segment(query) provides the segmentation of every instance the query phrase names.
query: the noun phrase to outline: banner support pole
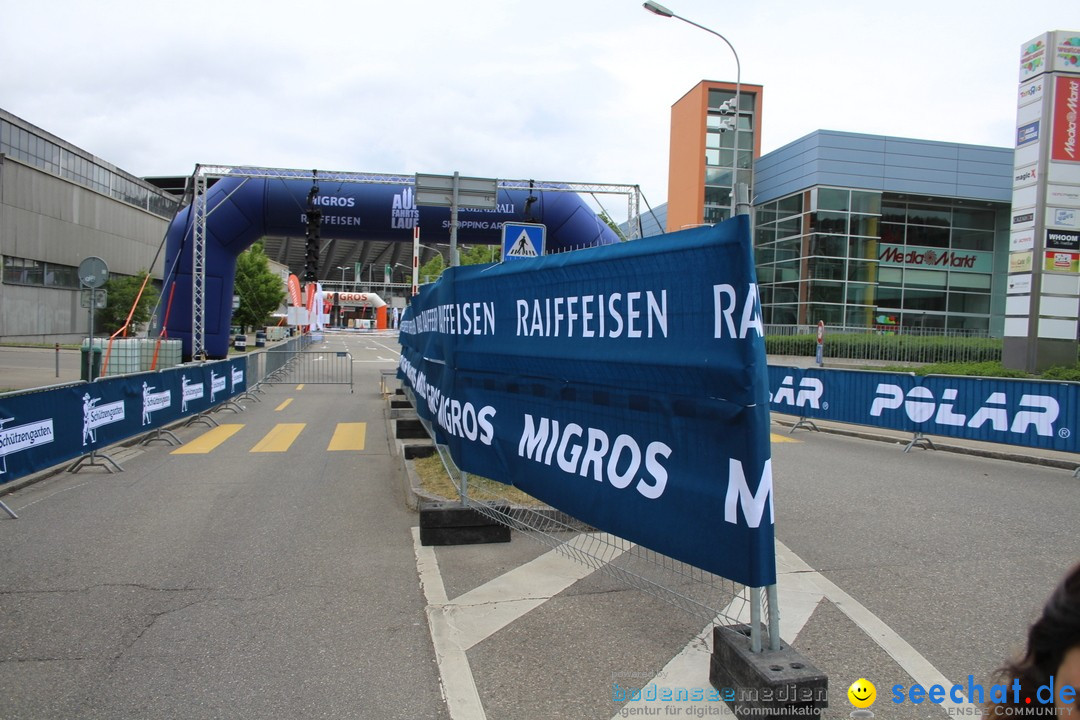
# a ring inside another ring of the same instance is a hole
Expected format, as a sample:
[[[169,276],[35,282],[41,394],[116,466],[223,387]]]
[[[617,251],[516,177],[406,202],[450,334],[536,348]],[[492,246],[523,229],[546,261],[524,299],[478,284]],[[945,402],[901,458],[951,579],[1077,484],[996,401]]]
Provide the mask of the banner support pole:
[[[17,514],[7,505],[2,501],[0,501],[0,508],[5,512],[13,519],[18,519]]]
[[[779,627],[779,612],[777,586],[775,583],[766,587],[766,593],[768,614],[769,650],[778,652],[781,648],[781,641]]]
[[[762,652],[761,615],[761,587],[752,587],[749,589],[750,601],[750,626],[751,652],[756,653]]]
[[[462,506],[468,506],[468,475],[466,472],[462,471],[460,475],[460,499]]]

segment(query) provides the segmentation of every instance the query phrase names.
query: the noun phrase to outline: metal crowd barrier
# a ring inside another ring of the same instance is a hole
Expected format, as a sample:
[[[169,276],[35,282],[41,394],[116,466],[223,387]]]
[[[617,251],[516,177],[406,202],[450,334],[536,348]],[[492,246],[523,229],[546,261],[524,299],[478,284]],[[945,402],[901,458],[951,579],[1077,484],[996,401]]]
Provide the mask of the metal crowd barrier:
[[[348,384],[350,393],[354,392],[353,381],[353,364],[351,354],[345,351],[281,350],[274,349],[262,352],[265,374],[260,382],[267,385],[280,384]]]

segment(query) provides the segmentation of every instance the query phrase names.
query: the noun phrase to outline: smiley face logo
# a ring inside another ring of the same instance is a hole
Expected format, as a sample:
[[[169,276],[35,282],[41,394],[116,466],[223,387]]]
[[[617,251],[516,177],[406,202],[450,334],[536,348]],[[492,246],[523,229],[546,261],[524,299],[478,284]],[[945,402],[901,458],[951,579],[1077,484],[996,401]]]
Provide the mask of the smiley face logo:
[[[874,702],[876,698],[876,688],[872,683],[864,678],[861,678],[852,683],[848,690],[848,697],[851,704],[857,708],[864,709],[869,708]]]

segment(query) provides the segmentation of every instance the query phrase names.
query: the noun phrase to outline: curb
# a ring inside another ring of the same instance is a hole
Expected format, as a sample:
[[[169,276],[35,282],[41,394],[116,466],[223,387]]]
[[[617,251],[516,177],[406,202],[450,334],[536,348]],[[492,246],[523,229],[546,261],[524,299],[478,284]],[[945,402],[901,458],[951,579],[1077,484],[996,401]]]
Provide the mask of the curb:
[[[1074,461],[1021,454],[1015,451],[986,449],[950,444],[934,438],[932,442],[935,449],[959,454],[996,459],[1067,470],[1071,472],[1080,469],[1080,460]],[[856,430],[852,430],[816,423],[820,432],[874,441],[907,446],[911,439]],[[771,422],[788,428],[793,427],[798,421],[774,418]]]

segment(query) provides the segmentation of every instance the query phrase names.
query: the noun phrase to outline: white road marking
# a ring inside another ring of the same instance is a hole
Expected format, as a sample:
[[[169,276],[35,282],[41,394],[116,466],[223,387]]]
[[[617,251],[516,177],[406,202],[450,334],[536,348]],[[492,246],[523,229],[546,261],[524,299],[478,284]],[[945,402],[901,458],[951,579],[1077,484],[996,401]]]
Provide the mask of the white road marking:
[[[553,550],[451,600],[447,596],[433,548],[420,545],[418,528],[412,528],[419,578],[427,601],[426,610],[444,696],[452,720],[487,720],[468,661],[466,651],[595,571],[596,569],[568,558]],[[776,540],[777,574],[781,636],[791,645],[823,599],[828,599],[884,650],[916,682],[925,687],[941,685],[947,688],[953,684],[912,646],[863,605],[811,567],[784,544]],[[708,625],[650,681],[640,683],[640,688],[700,689],[708,693],[713,623]],[[626,704],[635,707],[645,705],[684,710],[701,707],[702,701],[651,701],[639,698]],[[739,597],[723,613],[741,622],[749,622],[749,605]],[[966,703],[956,703],[947,696],[942,708],[955,714],[971,712]],[[568,543],[572,547],[588,542],[591,536],[583,534]],[[725,715],[731,714],[725,703],[708,703]]]
[[[455,720],[482,720],[486,718],[467,659],[466,651],[595,571],[597,569],[571,559],[554,549],[452,600],[447,598],[434,550],[420,544],[418,528],[412,528],[420,581],[427,599],[427,614],[444,694],[451,717]],[[582,533],[565,544],[570,548],[579,550],[596,536]],[[627,548],[622,548],[607,558],[608,563],[620,556]]]
[[[778,539],[776,545],[778,599],[780,610],[780,634],[786,643],[792,644],[821,601],[827,598],[888,654],[914,681],[927,688],[937,684],[949,689],[953,684],[922,655],[872,612],[810,566]],[[707,691],[710,686],[708,677],[712,643],[711,623],[650,681],[642,684],[643,689],[654,683],[657,688],[701,688]],[[700,706],[701,702],[650,701],[639,699],[626,704],[635,707],[644,705],[686,709]],[[738,622],[749,622],[749,605],[738,598],[723,613],[735,617]],[[941,707],[952,714],[971,714],[971,707],[966,703],[956,703],[947,696]],[[734,603],[741,603],[740,612],[734,612]],[[724,704],[724,715],[731,713]],[[617,712],[612,720],[621,716]]]
[[[433,548],[420,545],[419,528],[413,527],[412,531],[420,581],[428,603],[426,613],[440,676],[441,689],[451,718],[455,720],[486,720],[486,715],[479,697],[465,650],[458,642],[453,627],[446,617],[446,594]]]

